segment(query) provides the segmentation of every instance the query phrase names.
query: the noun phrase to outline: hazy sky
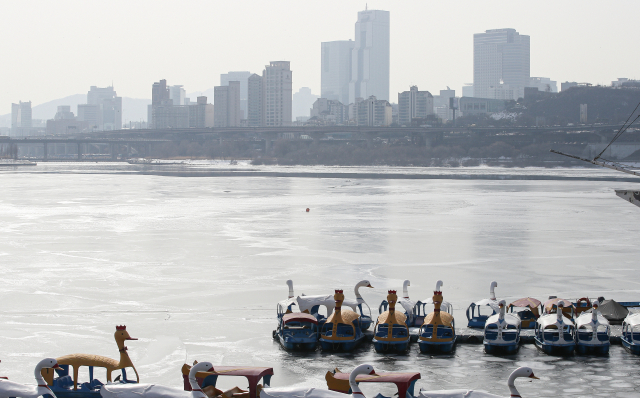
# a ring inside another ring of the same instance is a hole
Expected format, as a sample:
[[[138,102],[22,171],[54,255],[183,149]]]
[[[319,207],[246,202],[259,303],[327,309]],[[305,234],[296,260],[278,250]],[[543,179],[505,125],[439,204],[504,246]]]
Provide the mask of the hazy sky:
[[[219,84],[219,74],[239,69],[259,73],[271,60],[290,60],[292,65],[294,93],[301,86],[311,87],[314,93],[320,94],[320,42],[353,39],[357,12],[365,8],[389,10],[391,19],[391,101],[397,102],[397,93],[414,84],[435,94],[446,86],[460,90],[463,83],[472,82],[473,34],[489,29],[510,28],[531,36],[531,75],[551,78],[559,82],[565,80],[606,84],[618,77],[640,78],[639,26],[640,0],[565,0],[561,1],[477,0],[439,1],[423,0],[372,0],[366,1],[336,0],[310,1],[301,0],[153,1],[128,0],[94,1],[4,1],[0,26],[3,88],[0,92],[0,114],[8,113],[12,102],[32,100],[34,105],[68,95],[87,92],[90,85],[107,86],[113,82],[119,96],[150,98],[152,82],[164,78],[171,84],[182,84],[188,92],[205,90]]]

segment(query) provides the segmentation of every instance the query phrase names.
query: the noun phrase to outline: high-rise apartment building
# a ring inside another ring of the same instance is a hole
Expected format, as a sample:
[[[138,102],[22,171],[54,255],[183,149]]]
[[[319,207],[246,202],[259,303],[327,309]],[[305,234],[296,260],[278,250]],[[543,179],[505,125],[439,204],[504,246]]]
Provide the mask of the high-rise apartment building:
[[[263,84],[263,77],[257,74],[252,74],[248,79],[248,101],[247,124],[251,127],[258,127],[263,126],[263,105],[264,101]]]
[[[390,62],[390,12],[380,10],[366,10],[358,13],[358,20],[355,26],[355,42],[352,50],[351,77],[349,88],[349,102],[355,102],[355,98],[367,98],[374,95],[380,100],[389,100]]]
[[[214,105],[207,103],[207,96],[198,96],[195,104],[190,104],[186,107],[188,108],[189,122],[189,128],[205,128],[214,127]]]
[[[330,100],[337,100],[344,104],[349,103],[349,86],[351,79],[351,68],[352,52],[355,42],[351,40],[339,41],[325,42],[321,43],[321,97]]]
[[[292,74],[289,61],[272,61],[269,65],[265,66],[263,73],[263,81],[264,103],[263,120],[264,126],[290,126],[292,123]]]
[[[152,90],[152,106],[160,105],[162,104],[166,104],[166,101],[170,100],[170,93],[167,87],[165,78],[157,82],[153,83]]]
[[[530,72],[530,37],[526,35],[521,35],[514,29],[493,29],[482,33],[474,34],[474,98],[515,99],[524,98],[524,88],[529,84]]]
[[[392,108],[387,100],[377,100],[375,96],[370,96],[369,98],[365,99],[358,98],[353,105],[354,113],[353,117],[357,126],[389,126],[392,122]]]
[[[91,86],[87,94],[87,104],[78,104],[78,120],[87,121],[93,130],[117,130],[122,128],[122,98],[117,96],[116,92],[112,86],[103,88],[95,86]]]
[[[220,86],[227,86],[230,81],[236,81],[240,82],[240,105],[242,112],[241,120],[247,118],[248,112],[248,79],[251,75],[251,72],[245,71],[232,71],[225,74],[220,74]]]
[[[434,101],[433,97],[429,91],[419,91],[417,86],[411,86],[409,91],[406,91],[398,94],[398,104],[399,108],[398,112],[398,124],[406,126],[410,126],[413,119],[425,119],[429,115],[434,114]]]
[[[240,126],[242,115],[242,111],[240,107],[240,97],[241,85],[239,81],[230,81],[227,86],[218,86],[214,87],[214,127],[236,127]]]
[[[12,103],[11,121],[11,134],[14,136],[26,136],[31,135],[32,123],[32,116],[31,101],[25,102],[19,101],[19,104]]]

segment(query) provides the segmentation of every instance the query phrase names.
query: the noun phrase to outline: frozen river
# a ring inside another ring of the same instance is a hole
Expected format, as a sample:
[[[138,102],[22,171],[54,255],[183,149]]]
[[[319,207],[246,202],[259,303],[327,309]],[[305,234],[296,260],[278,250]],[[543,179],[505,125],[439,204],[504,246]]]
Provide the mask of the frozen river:
[[[286,279],[293,279],[296,294],[328,294],[341,287],[350,298],[354,283],[367,278],[375,288],[360,290],[376,316],[377,307],[389,288],[401,290],[403,279],[411,280],[410,294],[413,299],[429,298],[438,279],[444,280],[443,297],[454,305],[458,325],[466,324],[465,309],[470,302],[487,297],[489,282],[496,279],[498,298],[603,296],[621,301],[640,300],[639,257],[640,209],[614,196],[614,188],[639,188],[623,174],[604,170],[510,169],[290,168],[238,166],[235,170],[295,175],[290,177],[236,176],[206,176],[208,171],[222,170],[221,165],[160,166],[49,164],[0,171],[0,300],[0,376],[31,383],[33,366],[40,358],[80,352],[118,357],[113,335],[116,325],[125,324],[130,334],[140,339],[126,344],[143,381],[182,386],[181,364],[205,360],[221,365],[274,366],[272,385],[326,386],[323,374],[336,367],[348,372],[354,365],[369,362],[379,371],[420,371],[419,389],[474,387],[507,396],[506,376],[518,366],[531,366],[542,381],[516,382],[523,396],[640,396],[640,359],[613,345],[610,357],[548,357],[525,344],[516,356],[497,358],[484,354],[480,345],[460,345],[452,356],[434,357],[419,355],[416,345],[404,356],[378,356],[368,344],[351,354],[288,354],[271,339],[277,302],[287,297]],[[205,173],[199,178],[165,176],[165,171]],[[220,379],[221,386],[244,385],[244,381]],[[371,398],[378,391],[365,385],[365,394]],[[380,178],[383,173],[394,173],[394,178]],[[335,178],[310,178],[328,174]]]

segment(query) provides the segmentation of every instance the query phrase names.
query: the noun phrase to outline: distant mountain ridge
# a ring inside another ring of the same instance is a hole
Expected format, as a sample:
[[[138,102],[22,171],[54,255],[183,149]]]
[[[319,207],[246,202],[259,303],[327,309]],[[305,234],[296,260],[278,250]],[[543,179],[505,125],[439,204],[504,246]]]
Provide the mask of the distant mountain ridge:
[[[53,119],[57,111],[57,107],[63,105],[69,105],[73,113],[77,116],[77,104],[86,104],[87,94],[76,94],[46,102],[38,105],[32,106],[32,118],[46,120]],[[122,116],[123,124],[133,121],[147,121],[147,106],[152,103],[150,99],[142,99],[122,97]],[[0,127],[11,127],[11,113],[0,115]]]

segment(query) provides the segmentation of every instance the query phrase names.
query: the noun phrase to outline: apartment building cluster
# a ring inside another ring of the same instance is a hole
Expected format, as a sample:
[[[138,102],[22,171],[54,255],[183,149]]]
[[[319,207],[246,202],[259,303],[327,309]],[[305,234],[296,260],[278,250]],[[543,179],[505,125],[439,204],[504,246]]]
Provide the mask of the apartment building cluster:
[[[183,86],[167,86],[166,79],[152,84],[152,102],[148,108],[148,117],[150,129],[230,127],[248,126],[252,127],[273,126],[291,126],[292,114],[292,74],[289,61],[274,61],[267,65],[261,75],[243,71],[226,73],[220,76],[220,85],[214,87],[213,104],[207,103],[208,98],[200,95],[195,103],[191,103],[190,99],[185,97]]]

